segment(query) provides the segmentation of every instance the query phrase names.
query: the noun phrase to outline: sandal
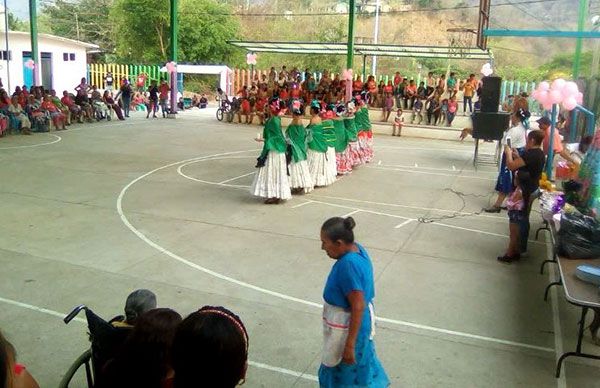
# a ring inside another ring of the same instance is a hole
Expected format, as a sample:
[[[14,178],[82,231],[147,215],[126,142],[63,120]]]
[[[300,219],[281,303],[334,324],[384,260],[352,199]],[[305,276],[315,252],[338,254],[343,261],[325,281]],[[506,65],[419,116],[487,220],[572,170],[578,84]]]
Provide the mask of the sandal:
[[[501,209],[500,207],[494,206],[490,206],[492,207],[484,208],[483,210],[484,212],[489,213],[500,213]]]

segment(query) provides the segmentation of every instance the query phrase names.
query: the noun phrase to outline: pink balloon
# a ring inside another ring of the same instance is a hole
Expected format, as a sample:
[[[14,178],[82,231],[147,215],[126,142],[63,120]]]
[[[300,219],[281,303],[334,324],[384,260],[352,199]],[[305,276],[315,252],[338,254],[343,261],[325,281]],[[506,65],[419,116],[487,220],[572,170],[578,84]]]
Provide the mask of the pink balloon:
[[[579,91],[578,88],[577,84],[575,82],[569,81],[570,82],[566,82],[562,89],[562,93],[564,97],[572,96],[576,96]]]
[[[536,98],[539,103],[543,105],[544,104],[548,101],[549,95],[548,91],[546,90],[543,90],[539,91]]]
[[[538,86],[538,90],[542,91],[546,91],[550,88],[550,84],[546,81],[542,81]]]
[[[531,96],[533,99],[537,99],[539,91],[536,89],[537,90],[533,90],[531,94]]]
[[[35,66],[34,60],[30,59],[29,60],[25,62],[25,67],[27,67],[29,69],[33,69]]]
[[[551,90],[547,101],[551,103],[556,104],[562,102],[563,98],[563,96],[560,90]]]
[[[581,92],[577,92],[577,93],[575,97],[576,101],[578,104],[582,104],[583,102],[583,93]]]
[[[551,110],[553,105],[552,103],[548,102],[544,103],[542,105],[545,110]]]
[[[560,78],[558,78],[552,82],[551,87],[554,91],[555,90],[561,91],[564,86],[566,82],[564,79]]]
[[[575,98],[571,96],[572,97],[566,98],[562,105],[565,109],[570,111],[574,109],[577,105],[577,102]]]

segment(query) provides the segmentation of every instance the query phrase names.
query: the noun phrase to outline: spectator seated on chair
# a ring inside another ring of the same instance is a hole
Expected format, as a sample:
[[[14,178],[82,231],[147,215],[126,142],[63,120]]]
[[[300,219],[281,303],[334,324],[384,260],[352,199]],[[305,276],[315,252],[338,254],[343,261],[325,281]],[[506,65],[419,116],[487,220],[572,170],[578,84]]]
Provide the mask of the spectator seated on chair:
[[[99,121],[105,118],[110,121],[110,114],[108,106],[104,102],[102,98],[102,94],[98,90],[96,85],[93,85],[92,88],[90,99],[92,103],[92,106],[94,110],[97,121]]]
[[[67,125],[71,125],[71,116],[70,111],[68,107],[62,103],[61,99],[56,95],[56,91],[54,89],[50,91],[50,98],[53,104],[58,108],[65,118],[65,124]]]
[[[0,113],[2,113],[6,115],[8,112],[8,108],[11,104],[11,100],[7,93],[4,89],[0,89]]]
[[[69,109],[71,120],[76,120],[80,123],[84,122],[83,121],[83,117],[85,113],[81,108],[81,107],[75,104],[73,97],[71,97],[67,91],[63,91],[63,96],[60,101],[65,106]]]
[[[26,106],[25,110],[29,118],[32,125],[32,130],[35,130],[37,132],[47,132],[49,129],[49,117],[45,111],[41,110],[41,102],[37,101],[34,95],[30,94],[28,98],[28,102]]]
[[[2,113],[0,113],[0,137],[2,137],[8,132],[9,126],[9,117]]]
[[[12,99],[11,104],[8,109],[9,115],[11,119],[11,126],[13,130],[21,129],[22,134],[26,135],[30,135],[31,123],[29,118],[20,104],[18,96],[13,96]]]
[[[92,122],[94,115],[94,110],[92,106],[88,96],[85,94],[78,93],[76,96],[74,101],[76,105],[78,105],[82,110],[83,111],[88,122]]]
[[[58,130],[66,130],[66,118],[64,114],[60,110],[52,101],[50,95],[46,95],[43,100],[42,105],[41,103],[40,109],[48,113],[57,131]]]
[[[119,316],[110,321],[114,327],[132,327],[135,323],[137,318],[146,312],[156,308],[157,305],[156,296],[152,291],[145,289],[138,289],[129,294],[126,300],[124,311],[126,315],[122,316]]]
[[[173,372],[171,365],[171,347],[176,330],[182,319],[178,313],[170,309],[164,308],[158,308],[146,312],[138,317],[132,330],[118,353],[112,360],[108,361],[103,369],[102,377],[96,387],[125,388],[135,387],[154,388],[164,388],[172,386]]]

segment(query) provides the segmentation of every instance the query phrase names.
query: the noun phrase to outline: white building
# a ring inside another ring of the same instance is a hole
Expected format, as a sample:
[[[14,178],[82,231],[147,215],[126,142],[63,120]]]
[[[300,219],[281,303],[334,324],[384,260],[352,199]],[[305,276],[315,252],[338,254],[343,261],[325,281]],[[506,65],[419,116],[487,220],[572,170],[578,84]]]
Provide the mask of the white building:
[[[39,33],[38,38],[38,50],[40,58],[40,63],[37,69],[39,82],[47,89],[55,89],[59,95],[64,90],[71,90],[79,83],[82,77],[87,77],[87,52],[93,50],[99,50],[97,45],[87,43],[51,35]],[[28,61],[32,59],[30,34],[25,32],[8,31],[8,51],[6,45],[6,31],[0,31],[0,74],[4,87],[12,92],[16,86],[26,85],[29,87],[33,85],[33,69],[27,66]]]

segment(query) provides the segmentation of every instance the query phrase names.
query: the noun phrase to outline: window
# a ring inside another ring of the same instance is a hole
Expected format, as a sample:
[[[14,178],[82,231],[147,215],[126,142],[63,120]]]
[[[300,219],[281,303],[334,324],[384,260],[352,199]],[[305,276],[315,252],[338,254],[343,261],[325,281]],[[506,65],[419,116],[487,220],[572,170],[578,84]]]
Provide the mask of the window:
[[[12,60],[12,52],[9,50],[8,52],[4,50],[5,51],[0,51],[0,60]]]
[[[69,56],[69,60],[71,61],[75,61],[75,53],[70,53]]]
[[[63,53],[63,61],[75,61],[75,53]]]
[[[67,53],[63,53],[63,61],[68,61],[69,59],[69,54]]]

